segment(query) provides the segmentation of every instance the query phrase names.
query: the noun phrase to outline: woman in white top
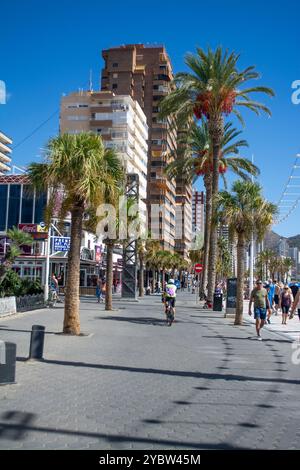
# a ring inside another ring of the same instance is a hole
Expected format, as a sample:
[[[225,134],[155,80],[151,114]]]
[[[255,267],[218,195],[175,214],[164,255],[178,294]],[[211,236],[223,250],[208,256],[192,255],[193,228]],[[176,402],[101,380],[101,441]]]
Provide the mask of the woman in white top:
[[[290,318],[293,318],[295,310],[298,309],[298,314],[299,320],[300,322],[300,288],[299,288],[294,301],[292,306],[292,310],[291,313]]]

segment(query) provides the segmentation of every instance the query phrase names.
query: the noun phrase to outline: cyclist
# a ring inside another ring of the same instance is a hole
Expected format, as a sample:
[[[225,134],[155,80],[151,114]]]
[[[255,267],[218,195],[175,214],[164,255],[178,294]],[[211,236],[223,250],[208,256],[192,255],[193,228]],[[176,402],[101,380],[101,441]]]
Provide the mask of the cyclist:
[[[167,315],[167,310],[168,304],[170,304],[173,310],[173,314],[175,319],[175,311],[176,295],[177,287],[176,287],[174,279],[169,279],[168,283],[166,284],[165,293],[165,312]]]

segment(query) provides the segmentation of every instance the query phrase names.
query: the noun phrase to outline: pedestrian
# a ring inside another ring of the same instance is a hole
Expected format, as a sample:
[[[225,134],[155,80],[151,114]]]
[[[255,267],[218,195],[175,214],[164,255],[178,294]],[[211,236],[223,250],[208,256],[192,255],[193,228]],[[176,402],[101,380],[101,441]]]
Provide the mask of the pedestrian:
[[[273,283],[275,287],[274,294],[274,301],[275,311],[275,315],[278,315],[279,306],[279,302],[281,294],[281,288],[277,280],[273,280]]]
[[[295,299],[299,289],[297,282],[293,280],[290,284],[289,286],[292,292],[293,298]]]
[[[270,309],[268,311],[267,316],[267,320],[268,324],[271,324],[271,320],[270,320],[272,313],[273,303],[273,299],[272,290],[270,284],[265,284],[264,287],[267,291],[269,303],[270,305]]]
[[[292,291],[290,290],[288,285],[285,285],[282,293],[280,299],[280,305],[282,312],[282,324],[285,325],[287,324],[287,320],[290,308],[291,308],[293,302],[293,298]]]
[[[291,313],[289,318],[292,319],[294,315],[295,310],[297,309],[298,311],[298,317],[300,322],[300,289],[298,289],[297,293],[294,299],[294,301],[292,307]]]
[[[102,283],[100,278],[97,279],[96,292],[97,302],[100,303],[100,301],[103,302],[102,289]]]
[[[251,307],[254,302],[254,317],[256,321],[256,325],[257,339],[261,341],[262,340],[261,335],[261,331],[265,323],[267,314],[267,308],[269,309],[271,308],[269,302],[267,291],[263,286],[262,280],[256,280],[256,287],[252,291],[250,296],[249,309],[249,313],[250,317],[252,314]]]

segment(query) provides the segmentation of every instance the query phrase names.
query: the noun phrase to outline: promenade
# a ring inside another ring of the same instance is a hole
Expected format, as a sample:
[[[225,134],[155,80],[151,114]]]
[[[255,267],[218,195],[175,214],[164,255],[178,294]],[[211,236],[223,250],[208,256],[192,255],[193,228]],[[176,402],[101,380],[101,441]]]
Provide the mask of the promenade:
[[[221,313],[202,310],[195,303],[195,297],[187,293],[178,293],[176,323],[170,328],[165,324],[160,297],[148,296],[136,303],[115,300],[113,312],[105,312],[102,304],[97,304],[94,299],[81,299],[81,318],[83,337],[68,337],[60,334],[63,318],[62,306],[0,319],[0,339],[17,342],[17,384],[0,387],[0,449],[286,449],[296,449],[299,445],[299,429],[300,411],[299,404],[300,366],[293,361],[294,345],[284,333],[271,331],[276,325],[264,328],[262,342],[256,341],[254,325],[247,318],[243,326],[233,326],[233,319],[224,318]],[[46,325],[44,362],[26,362],[29,349],[30,331],[33,324]],[[296,316],[292,322],[298,326],[299,321]]]

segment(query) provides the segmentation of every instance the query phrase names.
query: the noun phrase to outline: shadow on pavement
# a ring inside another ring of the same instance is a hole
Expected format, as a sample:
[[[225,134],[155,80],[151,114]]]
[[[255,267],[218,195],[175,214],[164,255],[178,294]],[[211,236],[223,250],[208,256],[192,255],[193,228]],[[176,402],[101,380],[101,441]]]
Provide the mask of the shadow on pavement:
[[[14,332],[27,333],[31,333],[31,330],[17,329],[8,328],[4,326],[5,327],[0,327],[0,331]],[[45,330],[45,334],[57,334],[60,332],[56,332],[50,331]]]
[[[255,377],[244,375],[201,372],[183,371],[146,368],[142,368],[127,366],[123,366],[100,364],[96,364],[81,362],[62,361],[58,360],[43,359],[43,364],[49,364],[73,367],[85,367],[94,369],[105,370],[129,372],[135,373],[152,374],[165,375],[169,376],[194,378],[198,379],[213,380],[238,381],[236,382],[246,381],[253,382],[291,384],[300,385],[300,379],[285,379],[280,377],[276,378],[259,377]],[[17,357],[17,361],[24,362],[28,358]]]
[[[197,442],[181,441],[169,439],[161,439],[149,437],[122,435],[75,430],[70,429],[35,426],[32,423],[35,415],[29,413],[25,413],[17,411],[10,411],[5,413],[1,416],[0,427],[0,439],[2,439],[18,441],[25,438],[30,433],[40,433],[55,434],[67,436],[78,436],[97,439],[101,439],[111,444],[114,443],[132,444],[137,443],[160,445],[169,448],[169,446],[197,449],[236,449],[238,448],[226,443],[214,443],[204,442],[206,443]]]
[[[166,320],[162,318],[162,319],[155,318],[149,317],[134,317],[114,316],[106,316],[102,317],[95,317],[95,319],[100,320],[111,320],[116,321],[127,322],[137,324],[153,325],[158,326],[166,326]],[[177,322],[178,324],[178,319]]]

